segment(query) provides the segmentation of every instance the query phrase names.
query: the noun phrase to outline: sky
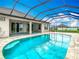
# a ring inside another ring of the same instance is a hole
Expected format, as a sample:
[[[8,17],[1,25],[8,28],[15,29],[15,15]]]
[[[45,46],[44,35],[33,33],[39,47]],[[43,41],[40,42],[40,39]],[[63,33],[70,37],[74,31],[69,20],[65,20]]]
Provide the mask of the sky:
[[[35,19],[41,20],[42,19],[44,21],[50,17],[51,15],[52,17],[47,21],[50,21],[54,16],[58,16],[62,14],[66,14],[67,13],[62,11],[68,10],[69,11],[73,11],[67,14],[75,15],[73,16],[78,17],[79,17],[79,0],[63,0],[65,1],[61,0],[50,0],[46,3],[43,2],[48,1],[46,0],[20,0],[15,4],[15,3],[15,0],[0,0],[0,7],[8,8],[12,10],[13,8],[13,6],[15,10],[19,11],[30,16],[35,17],[37,18]],[[51,24],[53,25],[53,22],[57,22],[57,25],[60,25],[62,21],[65,22],[67,22],[63,24],[65,24],[69,26],[78,26],[79,25],[77,19],[71,18],[65,18],[62,20],[63,19],[59,19],[53,20]],[[62,6],[63,6],[65,4],[70,6],[72,7],[66,7],[56,8]],[[75,21],[67,23],[68,22],[66,21],[70,21],[71,20],[75,20]],[[33,8],[35,5],[36,7],[37,8]],[[41,3],[43,3],[43,4],[42,6]],[[29,9],[30,11],[28,14]],[[38,6],[39,4],[39,7],[36,6]],[[77,13],[72,13],[75,12]],[[14,6],[14,4],[16,5]]]
[[[62,20],[60,19],[56,19],[51,22],[52,27],[53,26],[55,26],[58,25],[56,26],[63,24],[67,26],[74,27],[79,27],[79,23],[78,19],[71,18],[67,17],[69,18],[63,18]]]

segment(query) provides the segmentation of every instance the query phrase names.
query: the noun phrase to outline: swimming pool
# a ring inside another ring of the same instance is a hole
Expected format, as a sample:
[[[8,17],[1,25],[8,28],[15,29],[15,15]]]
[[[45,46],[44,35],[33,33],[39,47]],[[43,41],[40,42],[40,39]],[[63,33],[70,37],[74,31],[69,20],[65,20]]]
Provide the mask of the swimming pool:
[[[57,34],[43,34],[45,35],[33,36],[35,37],[24,38],[17,40],[11,42],[6,45],[3,49],[3,55],[5,59],[64,59],[66,55],[68,47],[69,47],[69,45],[71,37],[67,35]]]

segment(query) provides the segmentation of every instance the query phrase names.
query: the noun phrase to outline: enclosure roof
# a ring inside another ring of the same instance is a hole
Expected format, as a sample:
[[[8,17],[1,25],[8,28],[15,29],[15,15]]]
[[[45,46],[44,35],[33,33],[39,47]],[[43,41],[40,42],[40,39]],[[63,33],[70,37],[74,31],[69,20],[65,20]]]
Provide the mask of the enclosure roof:
[[[48,21],[51,17],[53,19],[57,19],[57,17],[60,18],[64,18],[69,16],[70,17],[78,19],[79,17],[79,0],[0,0],[0,13],[5,14],[16,16],[22,17],[25,18],[29,18],[33,20]],[[51,22],[50,20],[49,22]]]

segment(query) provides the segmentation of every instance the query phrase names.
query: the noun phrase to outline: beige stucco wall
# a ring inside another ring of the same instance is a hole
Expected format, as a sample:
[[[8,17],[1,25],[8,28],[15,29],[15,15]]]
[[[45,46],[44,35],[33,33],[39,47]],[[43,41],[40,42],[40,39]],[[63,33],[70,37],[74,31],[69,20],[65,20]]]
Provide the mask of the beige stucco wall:
[[[9,36],[9,18],[7,17],[5,17],[5,20],[1,20],[1,18],[0,19],[0,26],[1,30],[0,33],[0,37],[5,37]],[[4,16],[0,16],[1,17],[2,17]]]

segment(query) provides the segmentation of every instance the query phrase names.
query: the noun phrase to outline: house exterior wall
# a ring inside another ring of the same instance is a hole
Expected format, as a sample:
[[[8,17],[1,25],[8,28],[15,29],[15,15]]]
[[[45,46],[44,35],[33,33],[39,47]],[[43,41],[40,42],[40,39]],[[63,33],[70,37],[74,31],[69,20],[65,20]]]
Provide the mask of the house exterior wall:
[[[41,24],[41,31],[43,34],[44,30],[44,24]]]
[[[45,29],[45,24],[48,24],[46,23],[45,23],[37,21],[33,21],[31,20],[18,18],[9,16],[1,15],[0,16],[1,17],[4,17],[5,19],[5,21],[2,21],[1,18],[0,19],[1,20],[0,23],[1,33],[0,31],[0,36],[3,36],[8,37],[9,36],[11,32],[11,27],[10,29],[11,25],[11,20],[15,21],[16,22],[20,22],[18,21],[23,22],[25,23],[23,23],[25,28],[24,29],[24,30],[22,31],[27,32],[26,29],[27,31],[26,27],[27,28],[26,24],[28,21],[29,27],[29,32],[31,35],[32,31],[32,23],[37,23],[41,24],[41,32],[45,32],[49,31],[49,29]],[[4,33],[3,34],[3,32],[4,32]]]
[[[23,31],[26,32],[28,32],[28,28],[27,30],[28,26],[27,23],[24,23],[24,27]]]
[[[9,36],[9,18],[8,17],[0,16],[0,37],[5,37]],[[4,17],[4,21],[3,19]]]

